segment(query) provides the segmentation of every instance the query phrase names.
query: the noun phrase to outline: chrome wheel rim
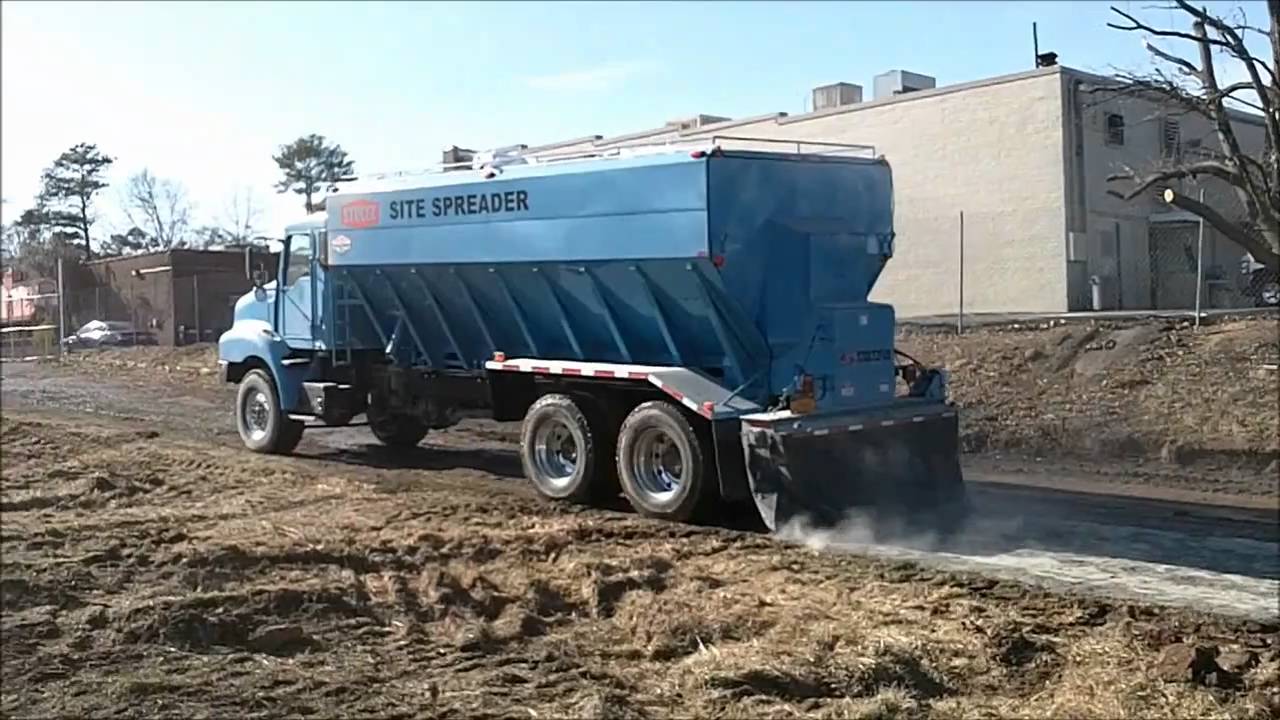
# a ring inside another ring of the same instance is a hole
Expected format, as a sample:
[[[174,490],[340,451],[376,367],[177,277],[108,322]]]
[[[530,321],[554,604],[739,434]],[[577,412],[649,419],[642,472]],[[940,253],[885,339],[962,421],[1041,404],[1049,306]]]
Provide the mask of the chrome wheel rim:
[[[243,414],[244,423],[252,440],[257,441],[265,437],[268,431],[271,411],[269,400],[263,391],[255,391],[247,400],[244,405]]]
[[[636,437],[631,455],[631,470],[639,489],[659,503],[664,502],[675,496],[684,484],[684,474],[687,464],[680,447],[673,436],[661,428],[651,428],[643,431]]]
[[[533,442],[533,460],[539,476],[549,485],[557,489],[564,489],[570,484],[577,469],[580,453],[576,439],[568,425],[557,419],[549,419],[540,425],[535,432]]]

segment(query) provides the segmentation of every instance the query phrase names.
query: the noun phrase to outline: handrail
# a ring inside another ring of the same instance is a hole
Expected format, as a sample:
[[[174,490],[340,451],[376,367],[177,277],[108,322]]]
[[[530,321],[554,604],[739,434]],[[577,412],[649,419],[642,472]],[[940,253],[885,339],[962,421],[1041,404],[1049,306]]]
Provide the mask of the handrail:
[[[731,149],[723,147],[723,141],[751,143],[770,143],[794,146],[796,154],[815,155],[838,155],[851,152],[874,159],[875,147],[871,145],[797,139],[725,135],[711,135],[698,138],[679,138],[673,142],[640,142],[557,153],[525,155],[517,152],[507,156],[494,156],[490,162],[479,165],[474,161],[441,163],[420,169],[374,173],[340,179],[334,183],[331,192],[336,190],[337,183],[378,180],[403,179],[425,175],[434,175],[449,171],[484,172],[501,167],[502,160],[509,159],[515,164],[535,165],[654,155],[696,150]],[[832,148],[828,151],[806,152],[804,147]]]

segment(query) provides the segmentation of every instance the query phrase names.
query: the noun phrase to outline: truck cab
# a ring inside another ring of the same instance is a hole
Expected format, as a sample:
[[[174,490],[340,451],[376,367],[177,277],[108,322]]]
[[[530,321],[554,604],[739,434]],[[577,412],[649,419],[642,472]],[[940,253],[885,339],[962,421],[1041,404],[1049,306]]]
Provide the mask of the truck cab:
[[[326,234],[324,213],[319,213],[286,228],[275,278],[268,280],[260,250],[249,248],[245,249],[246,274],[254,285],[253,290],[241,297],[235,305],[234,322],[251,321],[265,323],[291,347],[303,350],[315,350],[317,336],[313,323],[321,320],[316,305],[322,291],[324,268],[319,261]],[[232,342],[236,335],[229,332],[224,338]]]

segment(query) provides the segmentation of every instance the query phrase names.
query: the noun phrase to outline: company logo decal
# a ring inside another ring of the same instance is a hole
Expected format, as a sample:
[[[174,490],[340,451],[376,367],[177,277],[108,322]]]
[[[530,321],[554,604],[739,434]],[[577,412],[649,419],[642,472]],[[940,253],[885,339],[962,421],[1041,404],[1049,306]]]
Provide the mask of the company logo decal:
[[[356,200],[342,206],[340,212],[340,218],[343,226],[354,228],[367,228],[378,224],[380,211],[378,203],[370,200]]]

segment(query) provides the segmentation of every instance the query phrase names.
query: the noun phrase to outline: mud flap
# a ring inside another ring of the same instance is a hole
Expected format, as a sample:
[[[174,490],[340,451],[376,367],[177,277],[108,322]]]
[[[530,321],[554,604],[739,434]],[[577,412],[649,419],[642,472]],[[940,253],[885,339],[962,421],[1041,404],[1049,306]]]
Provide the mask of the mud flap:
[[[958,419],[954,412],[918,416],[796,428],[793,423],[743,423],[742,436],[751,491],[764,522],[774,533],[797,527],[820,530],[854,526],[869,532],[874,541],[926,536],[944,540],[961,529],[969,513],[959,460]]]

